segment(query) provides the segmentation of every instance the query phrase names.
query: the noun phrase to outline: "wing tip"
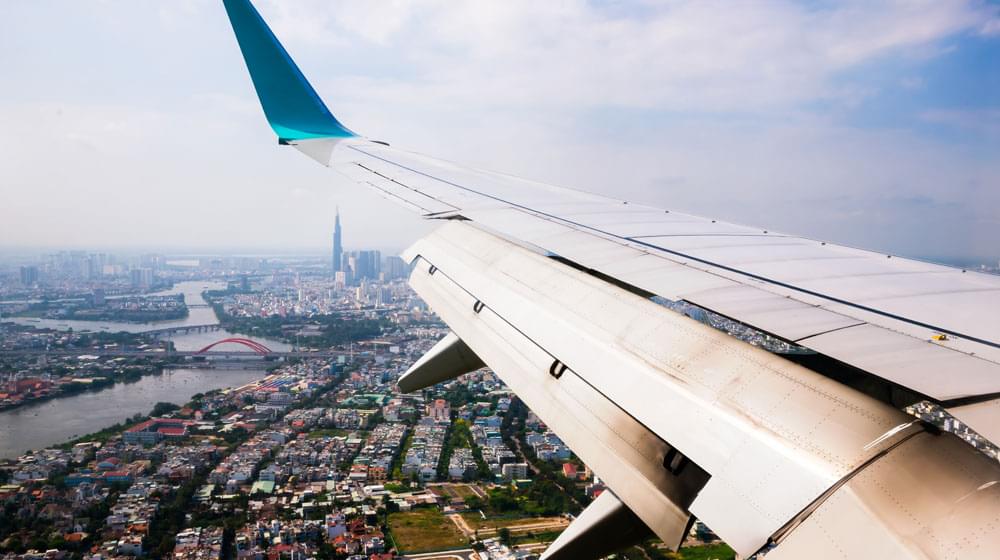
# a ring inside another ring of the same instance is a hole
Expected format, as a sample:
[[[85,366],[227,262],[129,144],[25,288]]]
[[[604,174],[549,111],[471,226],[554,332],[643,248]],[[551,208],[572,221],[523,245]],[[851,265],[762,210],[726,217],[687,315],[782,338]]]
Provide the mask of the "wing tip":
[[[280,143],[286,144],[292,141],[319,138],[346,138],[359,136],[344,125],[331,113],[259,13],[249,0],[222,0],[259,99],[269,124],[279,139]]]

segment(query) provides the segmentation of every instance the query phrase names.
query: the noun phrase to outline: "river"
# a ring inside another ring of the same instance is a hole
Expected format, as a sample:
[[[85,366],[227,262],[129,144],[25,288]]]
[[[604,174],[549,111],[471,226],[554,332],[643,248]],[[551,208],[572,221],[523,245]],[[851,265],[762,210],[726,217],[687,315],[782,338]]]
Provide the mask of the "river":
[[[136,414],[147,414],[158,401],[185,404],[194,394],[227,387],[243,385],[263,376],[263,369],[167,369],[160,375],[148,375],[133,383],[118,383],[107,389],[59,398],[0,412],[0,458],[15,457],[30,449],[39,449],[94,432],[127,419]],[[18,323],[63,330],[67,329],[116,332],[121,330],[139,332],[175,326],[217,324],[218,319],[210,307],[194,307],[186,319],[143,324],[108,322],[54,320],[28,321],[17,318]],[[178,350],[197,350],[215,341],[237,335],[222,330],[173,336],[172,340]],[[203,305],[202,290],[226,287],[215,282],[180,282],[172,289],[157,294],[183,293],[188,304]],[[275,340],[253,337],[273,350],[289,350],[291,345]],[[219,349],[245,349],[238,346],[221,345]]]
[[[201,369],[167,369],[160,375],[148,375],[133,383],[118,383],[109,388],[95,392],[85,392],[69,397],[59,398],[21,407],[0,413],[0,458],[15,457],[30,449],[39,449],[94,432],[123,421],[136,414],[148,414],[157,402],[185,403],[195,394],[221,388],[246,384],[263,375],[263,370]]]

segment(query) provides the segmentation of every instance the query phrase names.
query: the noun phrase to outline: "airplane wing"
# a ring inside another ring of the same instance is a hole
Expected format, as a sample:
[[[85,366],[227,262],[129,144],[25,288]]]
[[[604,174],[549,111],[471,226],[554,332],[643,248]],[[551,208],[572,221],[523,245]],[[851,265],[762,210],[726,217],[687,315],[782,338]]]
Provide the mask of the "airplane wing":
[[[993,558],[1000,545],[1000,463],[988,454],[1000,437],[1000,277],[705,218],[463,166],[398,149],[351,132],[332,115],[248,0],[223,0],[268,121],[279,138],[324,165],[441,225],[403,254],[412,266],[410,284],[453,330],[398,381],[401,389],[411,392],[488,365],[609,487],[548,550],[543,558],[597,558],[654,534],[676,550],[697,517],[744,557],[766,550],[772,558]],[[951,430],[944,431],[903,411],[921,402]]]

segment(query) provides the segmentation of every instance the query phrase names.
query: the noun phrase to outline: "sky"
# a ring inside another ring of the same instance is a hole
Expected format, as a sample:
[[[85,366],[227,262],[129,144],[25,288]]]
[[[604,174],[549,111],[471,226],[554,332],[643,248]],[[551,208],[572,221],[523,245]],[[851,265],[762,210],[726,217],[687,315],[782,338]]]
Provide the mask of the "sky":
[[[989,262],[1000,260],[1000,3],[980,1],[637,1],[398,1],[256,0],[255,4],[333,112],[350,129],[398,147],[484,168],[719,219],[899,254],[939,260]],[[170,248],[198,251],[327,251],[336,207],[341,209],[346,247],[399,251],[433,226],[286,147],[279,147],[264,119],[220,0],[7,0],[0,10],[0,251],[57,248]]]

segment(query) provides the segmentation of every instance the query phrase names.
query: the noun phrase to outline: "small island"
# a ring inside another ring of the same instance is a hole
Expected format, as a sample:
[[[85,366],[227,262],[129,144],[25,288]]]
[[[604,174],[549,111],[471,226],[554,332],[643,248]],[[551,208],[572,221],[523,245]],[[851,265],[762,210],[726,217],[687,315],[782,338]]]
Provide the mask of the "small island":
[[[143,323],[171,320],[178,320],[186,318],[189,312],[182,293],[170,295],[134,295],[106,298],[97,294],[86,299],[50,301],[45,300],[29,305],[22,311],[13,314],[16,316],[55,319]]]

